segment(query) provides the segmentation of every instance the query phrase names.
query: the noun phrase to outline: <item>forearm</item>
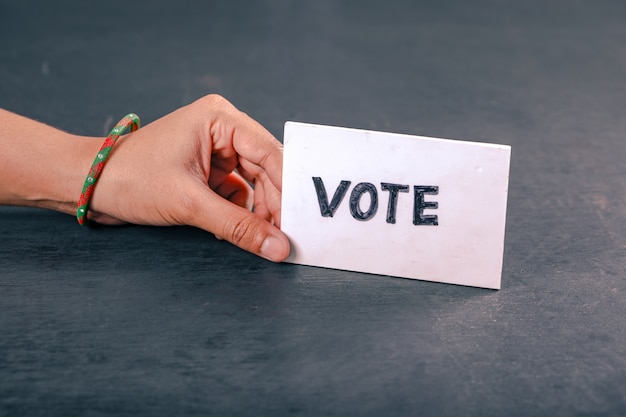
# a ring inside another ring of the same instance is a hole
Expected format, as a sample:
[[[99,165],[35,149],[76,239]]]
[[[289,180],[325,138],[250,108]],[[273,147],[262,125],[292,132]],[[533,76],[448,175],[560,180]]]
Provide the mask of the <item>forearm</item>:
[[[46,125],[0,109],[0,204],[47,208],[69,213],[74,213],[85,177],[103,139],[81,137],[64,132]]]

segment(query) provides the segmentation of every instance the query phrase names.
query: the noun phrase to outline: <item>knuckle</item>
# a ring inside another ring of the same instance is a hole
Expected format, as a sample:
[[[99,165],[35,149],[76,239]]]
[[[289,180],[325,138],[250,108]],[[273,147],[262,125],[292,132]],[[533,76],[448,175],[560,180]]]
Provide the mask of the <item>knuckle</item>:
[[[227,108],[232,106],[228,100],[222,96],[218,94],[210,94],[203,97],[199,101],[208,107],[214,109],[219,108],[224,109],[222,108]]]
[[[237,246],[244,246],[249,247],[251,243],[255,241],[256,229],[249,217],[240,218],[232,219],[226,223],[226,229],[222,236],[227,236],[227,239]]]

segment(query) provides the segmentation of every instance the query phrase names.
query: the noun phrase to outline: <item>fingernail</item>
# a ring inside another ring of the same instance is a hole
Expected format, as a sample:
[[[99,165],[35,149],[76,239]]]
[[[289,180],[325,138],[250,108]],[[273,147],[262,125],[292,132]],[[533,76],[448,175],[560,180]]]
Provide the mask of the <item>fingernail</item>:
[[[279,262],[284,260],[285,256],[285,249],[284,244],[281,240],[277,238],[272,236],[268,236],[262,244],[260,249],[262,256],[275,262]]]

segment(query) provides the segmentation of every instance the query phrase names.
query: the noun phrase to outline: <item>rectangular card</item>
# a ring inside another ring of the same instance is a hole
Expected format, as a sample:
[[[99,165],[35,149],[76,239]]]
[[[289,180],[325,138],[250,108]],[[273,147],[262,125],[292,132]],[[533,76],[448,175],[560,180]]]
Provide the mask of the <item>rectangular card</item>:
[[[486,288],[500,289],[501,283],[510,158],[510,146],[452,140],[292,122],[286,122],[284,134],[284,160],[281,227],[290,239],[292,250],[287,262],[322,267]]]

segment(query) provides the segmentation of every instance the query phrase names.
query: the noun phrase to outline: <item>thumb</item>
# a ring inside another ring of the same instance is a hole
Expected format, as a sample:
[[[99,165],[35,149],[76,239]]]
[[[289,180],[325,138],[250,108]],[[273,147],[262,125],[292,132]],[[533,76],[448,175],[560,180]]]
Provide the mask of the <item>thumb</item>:
[[[290,251],[290,244],[287,236],[276,227],[262,217],[219,196],[213,190],[205,193],[195,214],[193,224],[226,240],[245,250],[275,262],[280,262],[286,259]]]

